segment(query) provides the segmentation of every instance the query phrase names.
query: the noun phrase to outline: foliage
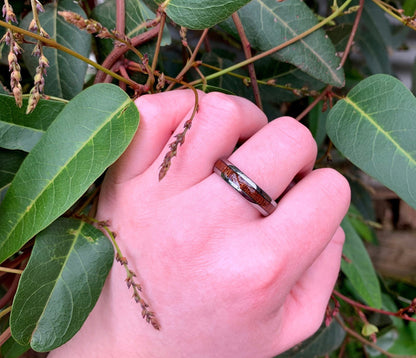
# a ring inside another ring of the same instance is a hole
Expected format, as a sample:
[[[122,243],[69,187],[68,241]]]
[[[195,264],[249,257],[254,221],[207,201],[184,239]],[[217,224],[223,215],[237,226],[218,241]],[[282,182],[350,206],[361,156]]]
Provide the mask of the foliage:
[[[412,207],[416,209],[416,101],[413,95],[393,74],[387,51],[406,41],[405,33],[416,29],[415,1],[346,0],[339,4],[335,1],[269,0],[170,0],[78,1],[73,0],[14,2],[13,6],[6,0],[3,7],[4,21],[0,21],[0,210],[0,272],[4,309],[0,313],[4,357],[17,357],[31,347],[38,351],[48,351],[66,342],[79,330],[97,300],[114,257],[126,268],[127,279],[147,321],[158,329],[156,318],[141,298],[134,276],[105,223],[97,223],[93,217],[102,174],[125,150],[137,129],[139,114],[131,98],[144,94],[186,87],[237,94],[253,100],[271,119],[286,113],[306,122],[316,139],[320,155],[315,167],[330,166],[339,170],[350,180],[353,197],[351,208],[342,225],[346,235],[340,278],[327,312],[326,323],[316,335],[281,357],[354,356],[383,354],[387,356],[415,354],[411,347],[416,347],[416,323],[410,314],[416,310],[416,288],[380,277],[374,268],[362,241],[377,242],[375,217],[371,197],[360,179],[364,172],[392,190]],[[192,116],[163,162],[160,179],[168,172],[173,156],[180,155],[180,146],[192,121]],[[7,306],[16,289],[15,275],[23,271],[12,306]],[[11,310],[10,329],[5,318]],[[113,240],[112,246],[102,232]]]

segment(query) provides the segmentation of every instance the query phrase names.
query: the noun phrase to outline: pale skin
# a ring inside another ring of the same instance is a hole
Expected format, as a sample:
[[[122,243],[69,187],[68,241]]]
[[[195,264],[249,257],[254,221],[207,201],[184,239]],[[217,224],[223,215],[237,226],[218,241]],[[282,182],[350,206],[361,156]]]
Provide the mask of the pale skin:
[[[174,133],[179,133],[194,108],[194,93],[189,90],[142,96],[136,102],[142,117],[139,128],[129,148],[107,173],[101,192],[97,216],[101,220],[108,220],[111,230],[117,234],[117,241],[143,288],[143,294],[160,323],[161,328],[158,332],[142,319],[140,306],[132,299],[132,291],[126,288],[124,268],[119,263],[114,264],[98,302],[82,328],[73,339],[50,354],[49,358],[72,357],[117,357],[160,358],[169,357],[270,358],[288,349],[313,334],[321,325],[327,304],[339,272],[344,234],[339,225],[348,208],[350,197],[349,185],[343,176],[331,169],[312,170],[316,157],[316,144],[306,127],[289,117],[281,117],[267,124],[266,116],[253,104],[245,99],[218,93],[200,94],[199,111],[165,178],[159,183],[158,172]],[[285,192],[273,214],[265,218],[211,169],[218,158],[228,158],[272,197],[276,198]],[[296,184],[288,191],[284,191],[296,177]],[[243,141],[242,145],[234,152],[236,144]]]

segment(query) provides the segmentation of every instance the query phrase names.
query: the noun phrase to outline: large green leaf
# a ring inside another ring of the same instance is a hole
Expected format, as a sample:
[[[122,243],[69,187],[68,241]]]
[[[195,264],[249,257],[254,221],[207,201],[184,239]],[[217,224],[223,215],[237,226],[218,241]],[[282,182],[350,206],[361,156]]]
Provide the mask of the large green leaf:
[[[113,262],[114,254],[112,244],[101,231],[86,223],[78,220],[61,218],[40,233],[36,239],[34,248],[28,264],[21,278],[13,304],[10,322],[13,338],[19,343],[23,345],[30,343],[32,348],[37,351],[48,351],[65,343],[79,330],[97,301],[106,278]]]
[[[65,103],[58,101],[41,99],[33,112],[27,115],[25,113],[27,105],[27,98],[24,99],[21,109],[15,105],[14,97],[0,94],[0,147],[8,149],[16,149],[29,152],[38,141],[55,118],[65,105]]]
[[[381,308],[381,292],[379,282],[373,266],[364,245],[347,217],[345,217],[341,224],[346,236],[343,252],[345,259],[342,260],[341,267],[342,272],[348,277],[353,287],[365,302],[371,306],[377,308]]]
[[[99,84],[88,88],[68,103],[26,158],[16,175],[0,207],[0,263],[15,252],[34,235],[47,226],[69,208],[125,149],[131,140],[138,126],[139,116],[137,108],[125,92],[118,87],[110,84]]]
[[[313,336],[291,349],[276,357],[277,358],[295,358],[318,357],[327,355],[339,347],[344,340],[345,336],[345,332],[341,326],[333,319],[331,323],[327,328],[323,324],[320,329]]]
[[[167,15],[177,24],[192,29],[202,29],[209,28],[224,20],[240,8],[249,2],[251,0],[197,0],[171,0],[166,10]],[[154,12],[157,8],[157,6],[163,2],[163,0],[143,0]]]
[[[155,14],[146,7],[141,0],[125,0],[125,32],[128,37],[132,38],[149,29],[147,29],[142,27],[143,23],[155,18]],[[92,13],[92,17],[98,21],[104,26],[110,29],[116,28],[116,0],[109,0],[97,6]],[[114,49],[114,42],[109,39],[102,39],[96,38],[99,48],[100,59],[104,60],[107,55]],[[155,50],[156,40],[146,43],[140,46],[139,49],[143,54],[148,54],[151,59]],[[170,34],[168,28],[166,27],[163,33],[161,45],[162,46],[170,44]],[[134,60],[138,61],[138,56],[131,54],[128,55]]]
[[[271,49],[304,32],[317,24],[316,16],[302,0],[286,0],[282,2],[274,0],[253,0],[237,12],[239,16],[250,44],[253,48],[263,51]],[[321,28],[308,36],[277,52],[272,56],[282,61],[291,63],[303,71],[325,83],[331,84],[335,86],[342,86],[344,82],[344,70],[338,68],[340,60],[336,55],[336,51],[331,41]],[[228,19],[221,25],[236,37],[238,33],[232,20]]]
[[[45,94],[67,99],[71,99],[82,90],[87,67],[86,63],[64,52],[52,48],[44,47],[44,54],[48,58],[50,67],[47,70],[47,75],[45,78]],[[66,10],[75,12],[85,17],[86,16],[82,9],[72,0],[59,0],[45,5],[45,13],[39,13],[39,18],[40,22],[47,33],[59,43],[86,57],[90,55],[91,39],[91,35],[67,23],[63,18],[58,15],[58,11]],[[38,65],[38,58],[31,55],[34,46],[28,44],[23,46],[24,50],[23,59],[31,74],[33,76]],[[27,28],[32,18],[32,13],[28,13],[23,20],[21,24],[21,28]]]
[[[327,122],[327,132],[336,147],[354,164],[395,192],[410,205],[416,208],[416,99],[408,89],[398,80],[390,76],[379,74],[365,79],[350,91],[347,97],[337,103],[330,112]]]

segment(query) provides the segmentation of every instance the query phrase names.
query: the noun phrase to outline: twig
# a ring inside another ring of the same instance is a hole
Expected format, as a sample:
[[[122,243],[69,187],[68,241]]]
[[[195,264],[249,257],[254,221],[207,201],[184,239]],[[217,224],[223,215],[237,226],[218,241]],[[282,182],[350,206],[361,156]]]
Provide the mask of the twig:
[[[181,81],[183,77],[187,72],[194,64],[195,59],[200,47],[205,39],[209,29],[205,29],[201,35],[201,36],[194,50],[193,51],[191,56],[184,67],[176,77],[175,79],[178,81]],[[172,89],[175,84],[175,82],[173,82],[167,87],[166,91],[168,91]]]
[[[111,68],[117,61],[121,56],[131,49],[125,45],[118,47],[114,48],[104,61],[101,67],[106,68]],[[134,48],[139,45],[147,42],[158,34],[160,24],[159,24],[152,29],[138,35],[131,39],[131,46]],[[107,73],[109,75],[108,71],[104,71],[100,70],[97,74],[94,83],[104,82]]]
[[[0,348],[11,336],[11,332],[10,327],[7,327],[5,331],[0,335]]]
[[[347,334],[353,337],[363,344],[369,346],[388,357],[393,358],[415,358],[416,356],[412,355],[399,355],[391,353],[388,352],[383,349],[374,343],[370,341],[367,340],[359,334],[347,326],[345,324],[338,316],[333,317],[338,323],[345,331]]]
[[[362,14],[365,0],[360,0],[359,4],[359,8],[357,12],[355,17],[354,22],[347,44],[345,48],[339,65],[337,69],[339,69],[343,67],[350,52],[358,27]],[[321,94],[321,95],[316,98],[296,119],[299,121],[305,117],[325,96],[328,92],[332,91],[332,86],[328,85]]]
[[[243,25],[236,11],[232,15],[232,17],[240,38],[242,46],[246,59],[250,59],[252,56],[251,50],[251,46],[245,33]],[[261,110],[263,109],[259,88],[257,81],[254,63],[248,64],[248,69],[250,80],[251,85],[253,90],[253,94],[257,105]]]
[[[307,36],[329,23],[338,16],[343,13],[344,9],[350,4],[352,0],[346,0],[336,11],[326,18],[314,26],[304,32],[281,44],[271,49],[259,54],[239,63],[229,67],[216,73],[206,76],[207,81],[221,76],[229,72],[233,71],[270,55],[294,43]],[[201,80],[197,80],[190,83],[191,85],[195,85],[201,83]]]
[[[136,88],[140,85],[131,80],[125,79],[121,76],[96,63],[88,58],[83,56],[72,50],[58,43],[52,39],[47,39],[43,37],[31,32],[10,24],[1,20],[0,21],[0,26],[7,28],[13,31],[35,39],[40,40],[43,44],[47,46],[64,52],[89,64],[97,69],[97,70],[102,71],[116,79],[120,80],[128,84],[133,88]]]
[[[375,308],[362,304],[347,297],[342,294],[336,290],[334,290],[333,293],[336,296],[340,298],[344,301],[351,305],[365,310],[374,312],[382,314],[396,317],[404,319],[409,321],[416,322],[416,319],[408,316],[409,315],[404,315],[399,312],[392,312],[379,309]]]
[[[151,69],[153,73],[156,69],[157,63],[160,50],[161,43],[166,20],[166,13],[164,12],[162,12],[161,16],[159,29],[157,41],[155,51],[153,58]]]
[[[301,121],[317,104],[326,96],[328,92],[332,90],[332,85],[328,85],[321,93],[320,95],[316,97],[314,101],[310,104],[309,103],[308,107],[303,110],[296,118],[296,120]]]
[[[385,2],[378,0],[371,0],[383,10],[392,16],[406,26],[411,28],[416,31],[416,26],[415,22],[411,20],[413,18],[405,16],[405,17],[398,15],[394,12],[400,12],[394,8],[390,5],[385,3]]]
[[[125,31],[125,0],[116,0],[116,31],[120,34],[124,35]]]
[[[6,267],[0,267],[0,272],[11,273],[17,274],[19,275],[23,273],[23,270],[10,268]]]
[[[347,59],[352,46],[355,35],[357,31],[358,27],[362,14],[365,0],[360,0],[359,4],[359,8],[356,14],[353,26],[346,46],[338,68],[339,68],[343,67]]]

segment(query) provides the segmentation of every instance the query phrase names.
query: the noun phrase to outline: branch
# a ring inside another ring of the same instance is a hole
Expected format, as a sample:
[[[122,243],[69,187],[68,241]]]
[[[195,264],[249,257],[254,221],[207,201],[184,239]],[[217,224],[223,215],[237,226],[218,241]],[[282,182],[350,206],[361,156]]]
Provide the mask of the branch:
[[[379,309],[375,308],[362,304],[359,302],[353,300],[345,296],[336,290],[335,291],[334,289],[333,294],[349,304],[355,307],[374,312],[382,314],[396,317],[404,319],[409,321],[416,322],[416,319],[408,316],[409,315],[404,315],[399,312],[392,312]]]
[[[338,8],[335,12],[317,24],[306,31],[285,42],[284,43],[269,50],[252,57],[235,65],[229,67],[216,73],[206,76],[207,81],[221,76],[229,72],[233,71],[270,55],[294,43],[307,36],[329,23],[338,16],[343,13],[344,9],[350,4],[352,0],[346,0],[344,4]],[[190,83],[192,85],[200,84],[201,80],[197,80]]]
[[[1,20],[0,21],[0,26],[7,28],[13,31],[35,39],[42,42],[46,46],[62,51],[87,63],[94,67],[98,70],[103,72],[117,79],[126,83],[132,87],[136,89],[139,85],[135,82],[131,80],[125,79],[121,76],[113,72],[91,60],[64,46],[58,43],[52,39],[48,39],[44,37],[10,24]]]
[[[414,356],[398,355],[391,353],[388,352],[383,349],[374,343],[367,340],[359,334],[345,325],[343,321],[337,316],[333,317],[338,323],[345,331],[347,334],[353,337],[363,344],[369,346],[388,357],[393,358],[414,358]]]
[[[200,47],[202,44],[207,34],[209,29],[205,29],[202,34],[191,56],[184,67],[176,77],[175,79],[178,81],[181,81],[183,77],[187,72],[194,64],[195,59]],[[173,81],[167,88],[166,91],[168,91],[172,89],[175,84]]]
[[[236,11],[235,13],[232,14],[232,18],[237,29],[240,38],[242,43],[242,46],[246,59],[252,58],[251,46],[246,35],[241,21]],[[248,66],[248,70],[255,100],[258,107],[262,110],[263,108],[261,101],[261,99],[254,66],[254,63],[250,63]]]
[[[343,67],[345,63],[351,49],[355,35],[357,31],[358,27],[362,14],[365,0],[360,0],[359,4],[359,8],[356,15],[353,26],[345,49],[341,60],[338,68],[339,68]]]
[[[112,67],[122,55],[124,55],[130,48],[125,45],[124,46],[116,47],[113,50],[107,57],[101,66],[104,68],[112,68]],[[159,24],[150,30],[140,34],[135,37],[131,39],[131,46],[135,47],[147,42],[158,34],[160,24]],[[94,83],[99,83],[104,81],[108,70],[101,72],[99,71],[96,76]],[[122,76],[119,77],[123,78]]]

